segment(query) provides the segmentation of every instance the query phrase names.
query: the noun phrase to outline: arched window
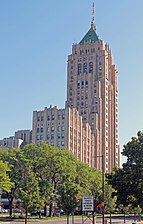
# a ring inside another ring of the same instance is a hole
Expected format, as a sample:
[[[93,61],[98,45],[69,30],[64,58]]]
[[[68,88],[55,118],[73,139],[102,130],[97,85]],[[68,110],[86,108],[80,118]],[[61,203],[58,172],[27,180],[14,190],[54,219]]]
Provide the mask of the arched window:
[[[78,75],[82,74],[81,73],[82,68],[81,64],[78,64]]]
[[[89,65],[89,73],[92,73],[93,71],[93,62],[90,62]]]
[[[83,66],[83,72],[86,73],[87,71],[87,63],[84,63]]]

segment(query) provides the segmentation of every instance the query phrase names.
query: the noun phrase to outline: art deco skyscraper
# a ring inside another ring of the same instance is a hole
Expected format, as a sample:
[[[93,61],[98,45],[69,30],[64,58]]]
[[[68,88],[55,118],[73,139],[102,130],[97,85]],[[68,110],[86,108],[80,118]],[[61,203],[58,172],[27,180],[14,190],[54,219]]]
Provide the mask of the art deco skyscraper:
[[[79,43],[72,46],[72,54],[68,56],[67,94],[67,98],[66,107],[77,108],[77,109],[82,117],[84,125],[88,122],[92,128],[92,133],[94,134],[95,140],[94,152],[92,153],[94,156],[92,165],[101,170],[102,165],[101,161],[102,155],[104,159],[104,166],[105,172],[111,172],[114,167],[118,167],[120,162],[119,146],[118,139],[118,72],[115,64],[114,63],[112,54],[109,45],[105,44],[103,40],[100,39],[96,32],[96,28],[93,16],[90,29]]]

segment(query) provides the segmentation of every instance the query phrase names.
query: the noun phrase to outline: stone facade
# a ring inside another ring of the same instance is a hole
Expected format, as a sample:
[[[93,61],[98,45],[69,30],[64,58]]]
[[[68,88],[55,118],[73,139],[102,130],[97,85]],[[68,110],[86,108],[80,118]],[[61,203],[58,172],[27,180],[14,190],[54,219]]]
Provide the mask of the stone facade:
[[[66,106],[77,109],[82,117],[83,125],[89,124],[91,126],[92,132],[95,138],[94,143],[94,147],[95,149],[93,154],[94,166],[98,168],[98,169],[102,169],[102,156],[104,159],[104,166],[105,172],[111,172],[114,167],[119,166],[120,160],[118,137],[118,72],[115,64],[114,63],[112,54],[110,49],[108,45],[103,42],[103,40],[100,40],[96,33],[96,29],[94,24],[92,22],[91,28],[79,44],[74,44],[72,47],[72,54],[68,56],[68,63],[67,94],[67,99]]]
[[[41,111],[33,111],[32,136],[32,141],[39,145],[40,140],[44,140],[46,143],[56,145],[59,147],[65,147],[75,155],[79,160],[88,164],[101,170],[103,169],[102,165],[104,164],[104,172],[111,172],[114,167],[120,167],[120,150],[118,140],[118,72],[114,62],[110,47],[100,39],[96,33],[96,28],[93,19],[90,29],[79,43],[72,46],[72,53],[68,56],[67,77],[67,96],[66,107],[63,109],[59,109],[51,106]],[[24,145],[31,141],[31,131],[17,131],[14,136],[8,139],[1,140],[0,144],[9,147],[13,147],[15,139],[21,139]],[[17,142],[18,147],[20,143]]]
[[[75,155],[80,161],[85,162],[91,166],[93,165],[92,156],[93,145],[94,137],[91,132],[91,128],[89,124],[86,124],[86,126],[83,126],[82,117],[80,116],[78,111],[74,108],[59,109],[55,107],[50,106],[50,108],[45,108],[44,110],[40,111],[33,111],[33,116],[32,141],[36,144],[39,145],[40,141],[42,140],[46,142],[47,144],[51,144],[55,145],[59,147],[65,147]]]
[[[0,147],[3,148],[22,148],[27,144],[31,142],[31,131],[29,130],[19,130],[17,131],[16,131],[14,136],[11,136],[7,138],[2,138],[4,139],[0,140]]]

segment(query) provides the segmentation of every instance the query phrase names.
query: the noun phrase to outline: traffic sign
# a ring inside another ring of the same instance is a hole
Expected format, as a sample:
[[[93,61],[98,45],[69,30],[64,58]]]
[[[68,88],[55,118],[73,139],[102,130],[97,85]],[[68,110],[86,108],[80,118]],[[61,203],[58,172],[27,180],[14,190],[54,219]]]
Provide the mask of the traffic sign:
[[[82,199],[82,211],[94,211],[94,197],[92,196],[83,196]]]

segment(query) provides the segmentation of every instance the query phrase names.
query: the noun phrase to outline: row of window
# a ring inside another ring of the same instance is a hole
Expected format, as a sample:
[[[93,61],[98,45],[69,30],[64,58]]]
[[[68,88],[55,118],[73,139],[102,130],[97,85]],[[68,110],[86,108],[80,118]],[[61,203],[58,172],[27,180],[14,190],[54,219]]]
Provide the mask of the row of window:
[[[84,98],[84,96],[81,96],[81,99],[78,95],[77,97],[77,101],[78,100],[82,99],[80,100],[88,99],[88,98],[87,94]]]
[[[51,115],[53,116],[47,116],[47,121],[54,120],[55,119],[55,115]],[[58,115],[58,120],[66,118],[65,117],[65,115],[63,113],[62,115]],[[40,117],[39,115],[37,118],[37,121],[43,121],[44,119],[44,117],[42,116]]]
[[[90,64],[84,63],[83,66],[80,62],[78,65],[78,75],[79,75],[83,72],[84,73],[88,73],[86,72],[92,73],[93,71],[93,62],[88,63]]]
[[[47,136],[47,140],[51,140],[49,139],[54,140],[56,136],[53,134],[50,135],[49,133]],[[44,140],[44,139],[43,135],[37,135],[36,138],[36,140]],[[59,133],[57,136],[58,139],[64,139],[65,137],[65,135],[63,134],[60,135]]]
[[[77,84],[78,86],[83,85],[81,86],[85,85],[88,86],[88,81],[87,80],[85,81],[82,80],[81,82],[79,79]]]
[[[64,147],[65,146],[65,142],[63,141],[59,142],[61,141],[58,141],[57,144],[58,147],[62,147],[60,146]],[[54,145],[54,142],[50,141],[47,141],[47,144],[51,144]]]
[[[53,134],[50,135],[49,133],[47,136],[47,140],[51,139],[55,139],[55,135]],[[61,134],[57,134],[57,138],[60,139],[62,138],[63,140],[65,136],[64,134],[59,135]]]
[[[65,129],[65,127],[63,126],[58,126],[57,129],[58,133],[60,131],[64,131]],[[47,128],[47,132],[54,131],[56,130],[54,126],[50,127],[52,128],[48,127]],[[37,128],[37,133],[43,133],[44,129],[42,128]]]
[[[80,50],[80,55],[84,54],[85,53],[86,54],[90,52],[92,53],[95,52],[95,48],[91,49],[93,48],[89,49],[83,50]]]
[[[53,116],[47,116],[47,119],[48,121],[53,120],[55,119],[55,115],[51,115]],[[65,117],[65,115],[63,113],[62,115],[58,115],[58,120],[62,119],[60,118],[64,119]]]

